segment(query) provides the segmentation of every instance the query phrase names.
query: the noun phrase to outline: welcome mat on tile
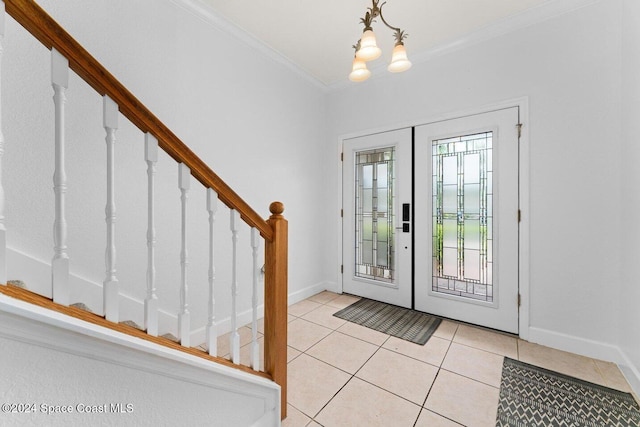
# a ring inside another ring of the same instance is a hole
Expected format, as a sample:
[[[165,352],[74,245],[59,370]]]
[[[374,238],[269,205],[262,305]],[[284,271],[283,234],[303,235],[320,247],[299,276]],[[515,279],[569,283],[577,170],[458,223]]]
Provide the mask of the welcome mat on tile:
[[[335,313],[334,316],[405,340],[424,345],[441,323],[442,319],[438,317],[408,309],[364,298]]]
[[[504,357],[496,427],[519,426],[640,426],[640,407],[631,394],[612,389]]]

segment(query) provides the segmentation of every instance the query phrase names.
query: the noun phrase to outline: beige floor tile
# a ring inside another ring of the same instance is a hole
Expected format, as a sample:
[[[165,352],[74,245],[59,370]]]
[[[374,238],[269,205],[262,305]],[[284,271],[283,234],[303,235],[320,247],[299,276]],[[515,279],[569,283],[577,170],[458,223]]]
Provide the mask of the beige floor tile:
[[[500,387],[504,356],[465,346],[454,342],[450,347],[442,364],[442,368],[498,388]]]
[[[264,318],[260,318],[257,322],[257,329],[259,333],[264,334]],[[251,328],[251,324],[250,322],[247,326],[250,328]]]
[[[520,360],[526,363],[538,366],[567,375],[598,384],[605,385],[605,381],[597,367],[595,361],[590,358],[540,345],[527,342],[519,339],[518,343]]]
[[[333,316],[334,313],[339,310],[334,307],[324,305],[302,316],[303,319],[307,320],[328,328],[333,329],[337,329],[346,323],[347,321],[343,319]]]
[[[252,341],[240,348],[240,364],[247,366],[251,366],[252,358]],[[258,364],[259,362],[258,371],[264,371],[264,337],[260,337],[257,341],[259,346],[259,353]]]
[[[337,330],[339,332],[355,337],[379,346],[383,344],[390,336],[381,332],[371,329],[351,322],[347,322]]]
[[[339,294],[332,292],[328,291],[324,291],[307,298],[310,300],[318,303],[325,304],[335,299],[340,296]]]
[[[299,318],[288,324],[288,345],[302,352],[307,350],[319,341],[331,333],[332,330]]]
[[[598,360],[595,360],[596,365],[600,372],[605,382],[604,385],[611,388],[626,392],[633,392],[629,384],[624,376],[618,367],[615,363]]]
[[[257,320],[257,329],[259,333],[259,334],[264,335],[264,318],[261,318]],[[289,315],[288,316],[288,322],[290,322],[296,319],[297,317]],[[246,325],[244,325],[250,329],[251,329],[252,325],[252,323],[251,322]]]
[[[459,324],[455,322],[447,320],[443,320],[437,330],[433,334],[433,336],[449,340],[450,341],[452,340],[458,328]]]
[[[287,417],[282,422],[281,427],[304,427],[308,425],[311,419],[295,408],[289,404],[287,406]]]
[[[241,364],[247,366],[251,366],[251,343],[241,347],[240,354]],[[264,372],[264,337],[261,337],[257,340],[259,345],[259,370]],[[287,363],[291,362],[294,359],[301,354],[301,352],[287,345]]]
[[[323,305],[313,301],[308,300],[304,300],[299,302],[288,307],[288,314],[292,315],[296,317],[300,317]]]
[[[383,389],[398,395],[419,405],[423,404],[438,371],[437,367],[385,349],[380,349],[371,358],[357,373],[356,376]]]
[[[228,358],[230,353],[231,346],[230,341],[231,331],[229,333],[219,336],[217,340],[217,354],[222,357]],[[250,328],[244,326],[237,329],[240,336],[240,346],[243,346],[252,341],[252,332]]]
[[[328,302],[327,305],[341,309],[345,308],[350,305],[361,299],[360,297],[353,296],[351,295],[343,294],[338,297]]]
[[[309,417],[313,418],[323,407],[343,386],[351,377],[350,375],[325,363],[311,357],[305,354],[304,353],[288,364],[288,381],[287,398],[288,402]]]
[[[306,351],[306,353],[342,370],[347,372],[353,374],[377,351],[379,347],[353,337],[337,332],[333,332],[325,338]]]
[[[288,352],[287,353],[287,363],[291,362],[293,360],[301,354],[303,353],[289,346],[287,348]]]
[[[427,399],[425,407],[430,410],[464,425],[468,427],[478,427],[495,426],[499,394],[499,389],[441,369]]]
[[[430,411],[426,409],[423,409],[414,427],[460,427],[460,424],[459,424],[441,416]]]
[[[323,427],[323,426],[312,420],[308,425],[307,423],[307,427]]]
[[[353,378],[328,404],[315,419],[322,425],[326,427],[363,426],[371,427],[378,426],[394,426],[400,427],[413,425],[419,414],[420,407],[388,392],[365,382],[357,378]]]
[[[432,336],[424,346],[397,338],[392,336],[384,343],[383,348],[391,350],[405,355],[431,364],[436,366],[440,366],[444,358],[450,344],[450,341]]]
[[[461,324],[456,331],[453,341],[472,347],[517,359],[518,355],[517,338],[503,334]]]

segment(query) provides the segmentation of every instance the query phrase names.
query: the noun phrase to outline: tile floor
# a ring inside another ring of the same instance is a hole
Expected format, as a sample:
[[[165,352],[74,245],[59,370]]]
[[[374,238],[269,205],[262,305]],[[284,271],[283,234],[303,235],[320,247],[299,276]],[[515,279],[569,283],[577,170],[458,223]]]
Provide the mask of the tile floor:
[[[289,307],[288,360],[288,417],[283,422],[284,427],[321,426],[431,426],[495,426],[503,357],[506,356],[606,386],[629,392],[630,388],[616,365],[526,342],[512,336],[445,320],[426,344],[421,346],[333,317],[333,313],[355,302],[359,298],[325,291]],[[250,325],[241,329],[241,357],[243,365],[249,363]],[[228,336],[221,336],[218,355],[228,353]],[[262,323],[257,328],[262,333]]]

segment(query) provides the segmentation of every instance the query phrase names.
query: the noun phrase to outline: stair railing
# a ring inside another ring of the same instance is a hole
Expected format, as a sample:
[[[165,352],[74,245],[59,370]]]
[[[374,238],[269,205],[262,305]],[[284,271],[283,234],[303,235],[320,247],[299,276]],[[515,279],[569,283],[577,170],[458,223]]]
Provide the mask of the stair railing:
[[[188,281],[187,203],[192,176],[205,187],[207,195],[206,209],[209,216],[209,290],[206,338],[209,356],[217,356],[217,336],[214,293],[215,272],[214,247],[214,228],[218,200],[230,209],[230,225],[233,243],[232,288],[232,328],[230,340],[232,366],[240,366],[240,348],[236,302],[237,288],[237,235],[241,220],[251,228],[252,276],[252,339],[250,353],[250,365],[257,374],[260,366],[257,332],[257,291],[259,268],[257,255],[261,236],[265,244],[264,335],[264,372],[281,387],[281,417],[286,418],[287,340],[287,267],[288,224],[283,216],[284,206],[279,201],[270,204],[271,217],[266,221],[243,200],[125,87],[41,8],[32,0],[0,0],[0,61],[2,56],[5,11],[47,48],[51,51],[51,74],[54,93],[55,123],[55,150],[54,193],[55,197],[54,248],[51,279],[53,302],[57,310],[70,305],[69,268],[70,261],[67,251],[67,225],[65,216],[67,183],[65,168],[65,94],[69,80],[69,70],[73,71],[103,97],[103,122],[107,152],[107,189],[105,215],[107,238],[103,292],[104,316],[107,321],[117,323],[121,320],[118,303],[119,287],[116,272],[116,253],[115,230],[116,222],[114,153],[119,112],[145,134],[144,160],[147,164],[148,193],[147,208],[147,264],[146,297],[144,301],[144,329],[153,342],[164,343],[158,336],[158,298],[155,285],[155,171],[159,147],[178,163],[178,187],[181,193],[181,240],[180,263],[181,268],[180,309],[178,316],[178,332],[180,345],[193,355],[189,338],[191,327],[187,301]],[[1,178],[4,141],[0,118],[0,284],[7,284],[6,228],[4,215],[5,199]],[[20,294],[7,291],[7,286],[0,286],[0,292],[15,296]],[[176,348],[175,343],[165,342],[169,347]]]

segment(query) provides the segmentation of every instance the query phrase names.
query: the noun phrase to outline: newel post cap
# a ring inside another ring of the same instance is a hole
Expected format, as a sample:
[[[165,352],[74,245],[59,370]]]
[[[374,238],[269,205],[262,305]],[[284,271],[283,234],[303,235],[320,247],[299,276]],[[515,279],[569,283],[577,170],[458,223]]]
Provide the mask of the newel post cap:
[[[284,205],[282,202],[276,201],[272,203],[271,203],[269,207],[270,213],[271,211],[272,216],[281,216],[284,211]]]

